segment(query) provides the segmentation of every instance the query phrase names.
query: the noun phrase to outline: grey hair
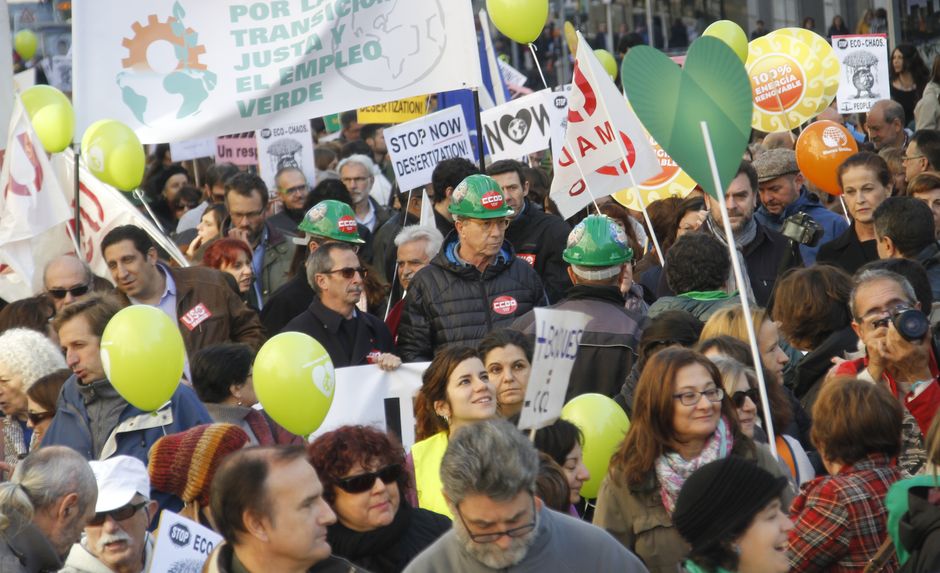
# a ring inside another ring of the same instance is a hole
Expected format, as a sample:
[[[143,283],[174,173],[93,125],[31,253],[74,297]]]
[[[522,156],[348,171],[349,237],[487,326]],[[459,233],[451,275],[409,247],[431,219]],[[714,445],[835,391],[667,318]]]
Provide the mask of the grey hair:
[[[737,381],[743,377],[747,382],[749,388],[757,388],[757,382],[756,373],[754,369],[730,357],[721,356],[710,359],[718,369],[721,376],[722,386],[725,392],[726,396],[731,397],[734,395],[734,388]]]
[[[440,472],[444,494],[455,506],[469,495],[478,494],[484,495],[496,501],[507,501],[524,491],[534,492],[539,463],[536,449],[515,426],[502,419],[493,419],[475,423],[471,426],[460,428],[450,436],[449,443],[441,463]]]
[[[893,123],[896,119],[902,127],[905,123],[905,114],[903,106],[899,103],[893,100],[882,100],[877,103],[881,103],[883,108],[883,114],[885,123]]]
[[[353,154],[338,162],[336,169],[336,173],[341,173],[344,166],[350,163],[356,163],[361,165],[366,168],[370,175],[374,176],[377,172],[377,168],[373,160],[369,157],[363,154]]]
[[[66,368],[66,363],[60,350],[44,335],[31,329],[21,328],[11,328],[0,334],[0,348],[4,349],[0,357],[0,363],[4,364],[14,373],[22,377],[22,388],[25,392],[36,380],[59,369]]]
[[[93,286],[94,274],[87,262],[72,254],[68,254],[53,258],[46,263],[44,267],[41,275],[35,275],[34,278],[34,292],[44,292],[46,288],[45,280],[49,268],[55,263],[65,258],[73,259],[80,264],[84,272],[86,285]],[[41,284],[35,284],[37,281]]]
[[[315,280],[316,275],[330,271],[333,263],[331,254],[335,250],[346,250],[355,252],[355,247],[348,243],[331,241],[321,245],[313,252],[309,255],[305,264],[306,275],[308,283],[318,297],[322,294]]]
[[[427,241],[426,253],[429,259],[431,259],[438,254],[443,243],[444,238],[440,231],[432,227],[424,227],[417,225],[413,225],[402,228],[396,236],[393,243],[398,247],[408,243],[423,240]]]
[[[857,294],[860,288],[869,283],[881,280],[889,280],[893,281],[901,287],[905,295],[912,304],[918,301],[915,291],[909,281],[903,276],[897,273],[884,269],[871,269],[860,272],[855,278],[855,284],[850,294],[850,306],[853,317],[858,318],[858,314],[856,300]],[[930,309],[920,309],[928,312]]]
[[[64,446],[48,446],[33,452],[18,464],[9,482],[0,484],[0,532],[5,532],[12,527],[18,530],[32,521],[35,513],[52,506],[63,497],[72,493],[77,494],[79,515],[85,515],[89,506],[94,506],[97,500],[97,484],[92,470],[86,459],[72,449]]]

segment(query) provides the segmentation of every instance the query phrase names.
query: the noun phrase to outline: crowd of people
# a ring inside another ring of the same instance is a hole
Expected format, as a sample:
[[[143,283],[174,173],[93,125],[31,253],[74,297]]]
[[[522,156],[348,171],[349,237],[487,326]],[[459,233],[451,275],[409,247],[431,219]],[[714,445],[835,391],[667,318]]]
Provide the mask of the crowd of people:
[[[427,187],[399,189],[385,148],[384,125],[358,124],[355,112],[341,114],[342,131],[317,143],[315,186],[293,165],[278,170],[272,190],[252,170],[220,162],[194,173],[156,146],[145,182],[147,209],[191,264],[177,265],[139,226],[115,226],[99,245],[110,276],[96,276],[83,258],[66,254],[44,265],[35,297],[5,303],[0,313],[0,472],[0,571],[145,572],[155,550],[153,530],[161,511],[175,512],[218,532],[226,540],[209,555],[204,572],[636,571],[670,572],[940,571],[940,330],[940,133],[934,117],[940,58],[929,81],[916,53],[899,46],[893,54],[892,99],[880,101],[863,117],[839,116],[832,107],[821,116],[850,126],[861,148],[837,169],[841,200],[822,193],[800,172],[791,135],[756,133],[721,199],[700,192],[652,202],[646,217],[607,198],[565,221],[547,193],[552,174],[538,161],[497,160],[484,167],[459,157],[438,162]],[[284,331],[308,334],[324,347],[335,367],[362,366],[393,372],[404,363],[429,362],[414,400],[415,443],[406,452],[399,434],[375,427],[346,425],[309,439],[291,433],[259,405],[251,371],[255,355],[268,339]],[[608,464],[591,468],[584,458],[587,430],[563,418],[527,436],[517,428],[535,362],[536,307],[576,311],[589,317],[579,340],[565,400],[599,393],[623,408],[631,423]],[[156,306],[177,324],[186,350],[183,379],[169,400],[152,413],[131,405],[111,383],[101,349],[105,328],[122,307]],[[593,478],[600,483],[595,499],[582,499],[583,486]],[[733,236],[725,235],[719,200],[724,202]],[[430,202],[432,219],[420,225],[424,202]],[[745,271],[735,279],[733,257]],[[749,322],[758,346],[752,355]]]

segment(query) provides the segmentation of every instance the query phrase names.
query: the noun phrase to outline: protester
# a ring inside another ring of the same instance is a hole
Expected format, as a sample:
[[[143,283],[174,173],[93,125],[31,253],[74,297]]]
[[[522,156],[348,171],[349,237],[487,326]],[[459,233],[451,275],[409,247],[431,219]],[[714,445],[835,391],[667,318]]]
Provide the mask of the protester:
[[[221,236],[223,226],[227,218],[227,211],[224,204],[214,204],[209,206],[204,210],[201,218],[196,226],[196,235],[188,245],[185,252],[186,256],[193,261],[204,261],[204,255],[209,246]]]
[[[940,239],[940,173],[934,172],[925,172],[916,176],[910,181],[907,192],[911,196],[927,204],[930,208],[933,215],[935,226],[935,238]]]
[[[65,445],[77,451],[88,460],[103,460],[117,454],[130,455],[146,462],[149,448],[159,437],[211,421],[205,408],[188,386],[180,384],[166,405],[154,412],[145,412],[128,403],[116,390],[106,376],[100,352],[101,337],[107,324],[120,309],[119,303],[112,297],[92,295],[85,300],[66,306],[57,316],[54,322],[69,367],[73,373],[62,388],[55,416],[43,439],[43,448],[53,445]]]
[[[932,212],[923,202],[912,197],[891,197],[876,209],[873,217],[879,257],[883,259],[902,258],[913,260],[921,264],[927,273],[934,300],[940,300],[940,245],[935,238],[936,231]]]
[[[256,314],[246,306],[232,290],[218,271],[199,267],[171,268],[158,260],[155,246],[146,231],[133,225],[115,226],[102,240],[101,249],[119,294],[125,304],[147,304],[161,309],[178,325],[187,353],[191,354],[206,346],[222,342],[244,342],[257,350],[264,340],[264,332]]]
[[[332,554],[327,538],[327,528],[337,520],[324,497],[324,490],[313,467],[305,460],[305,449],[299,446],[249,448],[233,453],[224,460],[212,480],[210,503],[212,514],[225,541],[214,549],[203,570],[209,573],[265,573],[273,571],[298,572],[314,570],[320,573],[353,573],[366,571]]]
[[[548,455],[540,451],[538,455],[539,465],[535,488],[535,496],[549,509],[563,513],[567,513],[571,509],[570,498],[570,489],[563,469]]]
[[[440,349],[422,376],[423,382],[415,401],[416,437],[419,441],[414,444],[409,455],[409,465],[414,476],[416,506],[453,518],[441,492],[440,463],[448,444],[450,434],[459,427],[496,417],[497,413],[497,397],[485,367],[476,350],[469,347],[454,345]]]
[[[509,329],[499,329],[491,332],[482,339],[477,349],[486,369],[496,396],[498,415],[517,424],[523,406],[530,376],[533,348],[529,338],[517,331]]]
[[[874,103],[866,116],[865,128],[871,143],[876,151],[889,147],[905,148],[908,142],[908,135],[905,129],[905,108],[899,103],[889,99],[882,99]]]
[[[844,218],[829,210],[819,202],[818,198],[804,187],[805,180],[798,167],[794,150],[776,149],[765,152],[754,159],[753,164],[758,176],[759,196],[761,203],[755,213],[755,217],[760,224],[772,230],[780,232],[785,220],[798,213],[807,215],[823,228],[823,235],[815,246],[800,244],[800,254],[805,265],[812,265],[821,246],[839,236],[848,226]]]
[[[523,572],[567,570],[645,572],[646,568],[638,559],[597,528],[546,508],[534,495],[538,466],[537,452],[530,442],[505,420],[491,420],[473,427],[457,430],[442,460],[440,472],[444,498],[456,517],[453,528],[412,561],[405,571],[411,573],[438,571],[482,572],[508,570]]]
[[[841,15],[835,15],[827,32],[827,38],[831,41],[832,36],[848,35],[850,32]]]
[[[891,99],[902,106],[904,113],[904,121],[902,125],[906,126],[915,120],[915,106],[922,97],[929,79],[929,72],[916,47],[910,44],[897,44],[891,53],[891,65],[889,66],[890,94]]]
[[[724,195],[736,248],[740,254],[739,258],[748,277],[751,290],[758,305],[766,305],[769,300],[782,264],[787,268],[801,266],[802,262],[799,253],[783,235],[762,225],[753,215],[757,206],[758,175],[752,164],[743,160]],[[704,198],[709,213],[702,228],[723,244],[727,245],[720,205],[709,194]]]
[[[873,216],[875,209],[892,193],[892,183],[890,170],[882,157],[870,152],[859,152],[846,159],[839,167],[837,175],[843,198],[853,221],[846,231],[820,248],[816,261],[841,267],[849,273],[853,273],[866,263],[879,258]]]
[[[226,180],[239,172],[238,167],[228,162],[210,164],[203,177],[203,189],[205,197],[201,203],[183,215],[178,222],[176,228],[177,235],[184,236],[184,232],[196,229],[206,210],[213,205],[224,205],[224,184]],[[221,229],[221,220],[218,227]]]
[[[40,333],[56,344],[58,343],[55,332],[50,323],[55,314],[55,308],[51,298],[44,295],[26,298],[11,302],[0,310],[0,334],[8,330],[20,328],[27,329]]]
[[[524,314],[534,307],[545,304],[544,290],[538,274],[524,261],[515,257],[513,247],[503,238],[513,212],[506,204],[500,186],[490,177],[483,175],[471,175],[461,182],[453,192],[449,209],[455,220],[455,231],[448,235],[440,253],[412,280],[399,329],[398,346],[405,361],[417,361],[431,359],[435,348],[448,344],[477,344],[487,331],[510,325],[513,318]]]
[[[148,570],[153,553],[154,540],[147,529],[157,510],[157,502],[150,500],[150,482],[145,465],[139,459],[128,456],[116,456],[105,461],[93,461],[89,463],[94,473],[98,489],[98,494],[94,517],[88,521],[81,541],[73,545],[61,573],[142,573]]]
[[[403,293],[407,292],[416,273],[430,264],[431,260],[439,253],[444,240],[437,228],[424,227],[417,225],[411,225],[403,228],[395,237],[394,243],[397,248],[397,257],[395,266],[397,277]],[[404,306],[404,296],[389,310],[385,321],[392,335],[393,339],[397,340],[397,334]]]
[[[42,439],[51,424],[56,412],[57,402],[62,386],[71,375],[71,371],[67,368],[62,368],[39,378],[26,390],[27,400],[27,426],[32,429],[33,435],[31,449],[36,449],[41,445]]]
[[[276,422],[265,412],[254,409],[258,402],[252,376],[253,351],[245,344],[226,343],[207,347],[196,353],[192,358],[191,368],[193,389],[206,408],[213,422],[235,424],[245,431],[252,445],[282,445],[287,444],[300,445],[304,443],[301,437],[290,433]]]
[[[905,150],[894,147],[887,147],[882,149],[877,153],[885,162],[891,175],[892,192],[892,196],[904,194],[908,185],[905,164]]]
[[[28,406],[26,392],[37,379],[65,366],[65,362],[59,349],[46,337],[33,330],[17,328],[0,333],[0,410],[4,414],[1,422],[3,438],[0,459],[4,464],[4,470],[10,472],[35,446],[33,429],[28,426]]]
[[[364,226],[373,233],[387,221],[391,215],[388,209],[377,201],[370,193],[376,181],[374,161],[367,156],[358,153],[349,156],[338,163],[337,170],[351,197],[356,221]]]
[[[731,265],[727,248],[711,235],[704,233],[692,233],[678,238],[667,253],[665,272],[670,289],[678,295],[661,297],[649,308],[649,318],[654,318],[662,312],[670,310],[684,310],[702,321],[707,321],[711,315],[724,306],[737,305],[741,297],[736,291],[731,293],[726,291]]]
[[[591,479],[591,475],[584,462],[582,449],[584,441],[583,433],[579,427],[564,419],[560,418],[552,424],[537,430],[533,443],[538,450],[548,455],[563,471],[570,492],[565,511],[579,518],[576,506],[581,500],[580,490],[585,482]]]
[[[940,131],[933,129],[923,129],[914,133],[909,142],[902,158],[906,177],[906,181],[910,182],[919,174],[929,171],[936,172],[940,167]],[[907,189],[907,185],[902,190],[896,190],[902,193]]]
[[[636,390],[629,431],[610,463],[610,468],[599,489],[594,522],[612,534],[627,548],[637,553],[652,573],[673,573],[688,549],[672,522],[676,499],[683,484],[692,472],[710,462],[733,454],[755,461],[763,468],[775,475],[782,475],[782,471],[765,446],[756,444],[741,432],[731,401],[725,397],[719,372],[712,362],[700,354],[684,348],[667,348],[654,355],[645,366]]]
[[[274,179],[282,208],[278,213],[268,218],[267,223],[284,236],[292,237],[297,235],[297,227],[302,221],[306,211],[303,207],[306,199],[310,192],[310,187],[302,170],[294,166],[289,166],[278,169]]]
[[[900,471],[890,463],[900,451],[902,415],[900,403],[883,387],[865,380],[837,379],[825,383],[813,408],[812,438],[830,475],[817,478],[804,486],[789,510],[795,526],[789,533],[789,556],[791,569],[795,571],[861,571],[877,551],[887,535],[884,499],[889,487],[900,478]],[[886,570],[897,570],[897,561],[891,558]]]
[[[680,218],[679,207],[683,202],[679,197],[668,197],[650,203],[647,207],[647,213],[652,224],[651,232],[656,235],[663,257],[676,239],[678,222]],[[663,288],[668,289],[665,279],[662,275],[662,267],[655,247],[650,240],[646,254],[638,262],[634,270],[645,289],[651,296],[652,300],[664,294],[658,289]]]
[[[730,456],[707,464],[693,473],[686,481],[679,494],[673,519],[679,532],[691,547],[689,558],[683,565],[686,573],[717,573],[721,572],[754,573],[787,573],[790,569],[785,550],[788,532],[793,528],[783,503],[786,480],[775,476],[754,464],[735,456]]]
[[[204,266],[219,270],[231,276],[237,288],[237,292],[244,302],[257,310],[260,301],[252,291],[253,282],[252,255],[250,247],[242,240],[231,238],[222,238],[211,243],[205,251],[202,261]]]
[[[620,224],[624,231],[627,239],[627,243],[634,255],[629,264],[623,267],[624,271],[620,285],[620,290],[625,299],[625,308],[639,315],[647,315],[649,307],[646,299],[652,296],[641,283],[637,282],[636,269],[639,263],[639,254],[645,251],[643,242],[638,239],[634,224],[636,220],[631,216],[626,208],[615,202],[608,202],[601,206],[601,213]]]
[[[516,256],[529,263],[543,281],[549,301],[558,302],[573,283],[566,272],[566,266],[562,258],[570,228],[561,218],[545,214],[528,200],[529,183],[525,177],[522,164],[518,161],[506,159],[494,162],[487,167],[486,173],[496,181],[501,188],[507,204],[514,211],[504,236],[514,248]]]
[[[619,223],[604,215],[591,215],[576,225],[568,239],[568,246],[563,253],[568,275],[574,285],[561,301],[548,308],[581,312],[590,318],[578,341],[577,356],[573,365],[566,394],[566,401],[585,393],[598,393],[611,397],[617,393],[631,370],[636,359],[636,350],[646,319],[625,308],[625,300],[620,288],[625,269],[630,266],[634,252],[628,247],[626,233]],[[513,328],[535,338],[536,325],[534,309],[513,322]]]
[[[90,267],[84,261],[73,255],[62,255],[51,260],[47,263],[43,271],[43,290],[51,299],[57,312],[64,306],[76,300],[94,290],[94,275]]]
[[[787,354],[780,348],[778,326],[770,317],[765,310],[759,307],[751,307],[751,315],[760,353],[761,365],[772,377],[772,381],[782,385],[784,368],[789,360]],[[731,335],[749,344],[749,338],[742,306],[728,306],[714,313],[705,324],[701,334],[701,339],[707,339],[722,335]]]
[[[337,521],[328,527],[327,539],[334,553],[376,573],[396,573],[402,571],[410,561],[451,527],[450,519],[425,509],[411,507],[404,493],[409,489],[408,476],[404,470],[405,452],[385,434],[367,426],[343,426],[318,437],[307,447],[308,459],[316,470],[323,486],[323,497],[329,503],[337,517]]]
[[[918,131],[925,129],[935,130],[940,129],[940,61],[934,58],[930,75],[929,80],[923,91],[923,95],[914,108],[915,128]]]
[[[395,240],[403,230],[410,227],[418,228],[421,220],[422,204],[426,195],[429,191],[430,185],[410,190],[397,190],[397,199],[401,206],[399,210],[393,212],[389,219],[375,232],[372,244],[373,252],[371,263],[382,278],[394,284],[396,276],[396,257],[397,252]],[[422,227],[426,229],[437,226],[428,224]]]

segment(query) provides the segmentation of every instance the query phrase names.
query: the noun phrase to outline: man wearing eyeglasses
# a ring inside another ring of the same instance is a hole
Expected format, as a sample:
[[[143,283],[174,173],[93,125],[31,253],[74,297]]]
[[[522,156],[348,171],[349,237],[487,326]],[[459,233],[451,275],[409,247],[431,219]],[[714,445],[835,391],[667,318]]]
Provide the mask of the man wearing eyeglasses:
[[[50,297],[57,313],[66,305],[74,302],[92,291],[94,276],[89,266],[74,255],[62,255],[48,262],[43,273],[43,284],[45,293]]]
[[[357,222],[368,228],[370,232],[374,232],[392,216],[387,207],[381,205],[370,195],[375,183],[374,168],[374,162],[367,156],[360,154],[353,154],[339,162],[337,169],[340,179],[347,189],[350,195]]]
[[[398,342],[403,358],[407,361],[432,360],[435,349],[446,344],[462,344],[475,346],[491,330],[510,326],[515,317],[521,316],[533,308],[547,303],[542,281],[534,269],[525,261],[516,257],[513,247],[505,238],[506,229],[514,212],[507,204],[500,185],[490,176],[475,174],[465,178],[453,191],[448,209],[455,219],[455,230],[446,237],[442,249],[429,265],[414,275],[408,292],[398,334]]]
[[[401,364],[401,360],[395,355],[396,349],[390,332],[384,322],[368,313],[358,310],[356,306],[363,292],[363,282],[367,271],[360,264],[358,256],[353,246],[347,243],[333,242],[322,245],[309,256],[306,266],[307,278],[316,296],[308,308],[288,323],[283,331],[302,332],[311,336],[324,346],[336,368],[357,365],[376,364],[384,370],[393,370]]]
[[[630,573],[647,571],[638,558],[600,528],[548,508],[535,495],[535,485],[539,464],[537,451],[526,437],[505,420],[498,419],[480,422],[452,433],[440,470],[444,496],[455,518],[452,530],[443,535],[409,564],[404,573],[455,571],[469,573],[508,570],[522,572],[572,571],[616,571]]]
[[[140,573],[146,570],[151,558],[154,541],[147,528],[158,510],[157,502],[150,500],[150,483],[147,467],[139,459],[128,456],[116,456],[107,460],[90,462],[98,487],[98,496],[94,516],[86,525],[82,540],[73,546],[61,573]]]
[[[283,207],[281,211],[267,219],[268,224],[284,235],[292,237],[297,236],[297,228],[303,219],[305,212],[303,205],[310,191],[309,185],[303,172],[297,167],[290,166],[281,168],[275,176],[275,182],[280,200]]]

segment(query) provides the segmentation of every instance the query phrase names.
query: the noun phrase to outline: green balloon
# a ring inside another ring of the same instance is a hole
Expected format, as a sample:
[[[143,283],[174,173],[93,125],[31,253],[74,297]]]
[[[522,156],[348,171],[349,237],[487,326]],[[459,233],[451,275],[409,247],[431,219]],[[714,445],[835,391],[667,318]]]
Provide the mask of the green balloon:
[[[617,65],[616,60],[610,52],[604,49],[595,49],[594,53],[604,69],[608,74],[612,80],[615,80],[617,75]]]
[[[502,34],[519,43],[526,44],[530,43],[539,37],[547,21],[549,10],[548,0],[487,0],[486,5],[489,16],[495,26]]]
[[[32,125],[44,148],[49,153],[56,153],[62,151],[69,146],[73,138],[75,121],[73,107],[67,96],[59,90],[49,85],[36,85],[22,92],[21,97],[25,109],[30,118]]]
[[[137,188],[143,179],[146,161],[146,156],[142,145],[134,132],[124,124],[116,120],[104,119],[96,122],[87,128],[82,138],[81,152],[90,171],[98,179],[122,191],[131,191]]]
[[[150,412],[157,410],[170,399],[179,384],[184,369],[185,351],[182,336],[173,322],[161,309],[147,305],[133,305],[120,310],[107,324],[100,341],[100,355],[105,372],[114,387],[125,400],[139,409]]]
[[[600,485],[607,473],[611,457],[618,449],[630,426],[630,422],[622,408],[610,398],[602,394],[588,393],[575,397],[563,407],[561,417],[577,426],[582,432],[584,439],[582,447],[584,463],[592,476],[583,484],[580,491],[582,497],[586,499],[595,499]]]
[[[25,61],[31,60],[37,51],[38,41],[36,36],[31,30],[25,29],[16,33],[14,37],[14,48],[18,55]]]
[[[675,162],[712,197],[719,198],[736,174],[750,136],[753,107],[750,81],[743,64],[734,51],[720,39],[706,36],[695,41],[688,52],[682,69],[661,52],[647,46],[637,46],[629,51],[621,66],[621,76],[625,91],[635,112],[649,133]],[[707,123],[722,188],[716,190],[701,126],[702,121]]]
[[[292,433],[305,436],[315,431],[327,416],[335,394],[335,373],[330,356],[320,343],[308,335],[297,332],[286,332],[277,335],[267,341],[258,352],[254,363],[253,378],[256,395],[267,413],[278,423]]]
[[[748,53],[748,40],[746,34],[735,22],[728,20],[720,20],[713,23],[706,28],[702,35],[714,37],[720,39],[733,49],[739,58],[743,63],[747,61]]]

